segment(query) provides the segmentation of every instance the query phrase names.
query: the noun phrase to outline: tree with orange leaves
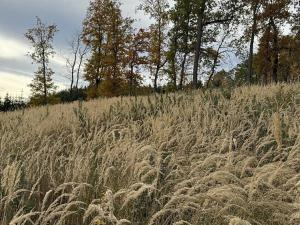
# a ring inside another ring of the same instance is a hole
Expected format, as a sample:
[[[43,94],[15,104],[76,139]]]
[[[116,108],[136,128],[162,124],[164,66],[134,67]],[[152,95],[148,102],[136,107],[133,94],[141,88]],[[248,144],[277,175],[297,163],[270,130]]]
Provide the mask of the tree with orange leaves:
[[[84,21],[83,34],[83,40],[91,48],[91,55],[86,64],[85,73],[85,78],[90,84],[90,86],[88,94],[90,98],[101,96],[117,96],[121,94],[123,90],[124,78],[124,64],[123,64],[126,46],[129,39],[132,21],[131,19],[122,17],[120,7],[120,3],[116,0],[92,0],[87,15]]]
[[[167,0],[144,0],[142,4],[140,5],[140,9],[144,10],[155,22],[150,26],[150,31],[151,35],[150,37],[149,60],[149,68],[152,79],[153,77],[153,82],[154,90],[158,92],[158,80],[159,76],[163,71],[163,69],[167,61],[166,57],[167,49],[167,35],[166,31],[168,23],[168,9],[169,5]]]
[[[127,82],[128,94],[131,95],[135,94],[136,90],[136,88],[140,86],[142,79],[143,79],[141,73],[141,67],[149,64],[147,52],[148,53],[150,38],[150,34],[149,32],[144,30],[145,29],[140,29],[139,31],[130,35],[130,39],[127,45],[125,57],[125,61],[124,61],[126,69],[125,74]]]

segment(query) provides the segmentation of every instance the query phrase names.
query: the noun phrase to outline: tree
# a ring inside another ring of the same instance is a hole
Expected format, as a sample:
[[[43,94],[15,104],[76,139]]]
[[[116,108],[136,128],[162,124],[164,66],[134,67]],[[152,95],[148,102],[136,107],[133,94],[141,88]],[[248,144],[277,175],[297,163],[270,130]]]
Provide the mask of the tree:
[[[292,23],[292,30],[297,37],[300,42],[300,4],[299,0],[293,0],[294,10],[295,11],[292,16],[293,16]]]
[[[176,0],[173,8],[169,11],[170,17],[170,21],[173,25],[170,31],[168,36],[170,37],[169,42],[169,48],[167,56],[168,58],[169,67],[168,71],[173,88],[177,89],[182,89],[186,76],[187,69],[188,57],[192,50],[191,45],[192,35],[191,26],[192,6],[190,0]]]
[[[101,94],[107,96],[115,96],[121,93],[124,80],[123,74],[124,66],[124,60],[126,43],[129,39],[130,32],[132,21],[131,19],[122,17],[119,2],[112,0],[92,0],[87,15],[84,21],[83,38],[84,43],[90,47],[91,51],[91,56],[86,63],[85,72],[85,79],[90,82],[90,90],[89,97],[97,97]]]
[[[198,70],[200,57],[200,53],[202,45],[203,37],[204,25],[204,21],[206,9],[207,0],[201,0],[200,6],[197,15],[197,39],[195,47],[195,55],[193,71],[193,87],[196,88],[198,87]]]
[[[11,97],[7,94],[6,95],[5,99],[4,97],[3,107],[4,111],[11,111],[13,107],[13,102]]]
[[[254,47],[255,37],[257,34],[258,24],[258,15],[261,4],[261,0],[251,0],[246,2],[249,4],[250,4],[250,9],[252,17],[251,20],[252,20],[251,25],[250,41],[249,50],[248,65],[247,80],[248,84],[250,84],[252,83],[253,75],[253,61]]]
[[[226,70],[222,70],[220,71],[215,74],[214,75],[212,79],[211,86],[214,87],[228,87],[232,85],[233,81],[232,76],[231,78],[230,73],[225,71]]]
[[[176,90],[177,88],[177,70],[178,70],[177,66],[178,42],[178,34],[179,32],[177,22],[177,18],[174,18],[173,23],[174,21],[174,26],[169,33],[170,38],[169,43],[169,48],[167,53],[166,56],[167,61],[169,65],[167,72],[169,75],[169,79],[171,80],[171,84],[172,88]]]
[[[149,32],[144,30],[145,29],[140,29],[139,31],[130,35],[130,40],[127,45],[126,50],[126,54],[124,64],[125,62],[126,71],[125,71],[129,95],[133,95],[135,92],[136,87],[140,86],[142,79],[143,79],[140,73],[141,67],[141,66],[145,66],[148,65],[148,58],[147,54],[149,47],[150,38],[150,34]]]
[[[259,75],[260,73],[262,80],[264,84],[270,83],[272,81],[270,72],[272,67],[272,62],[271,53],[272,43],[271,38],[273,34],[270,26],[267,26],[261,38],[260,39],[258,52],[255,58],[255,63],[257,67]]]
[[[88,52],[88,47],[87,45],[83,45],[82,40],[82,34],[80,33],[76,33],[73,38],[73,40],[69,43],[71,50],[72,57],[66,59],[66,65],[69,70],[70,74],[70,75],[66,76],[70,79],[70,93],[72,94],[74,88],[78,91],[78,87],[80,76],[82,64],[85,56]]]
[[[286,82],[297,80],[299,79],[300,66],[299,55],[299,51],[300,49],[295,36],[289,35],[282,35],[279,37],[278,44],[279,52],[277,66],[278,69],[276,77],[277,81]],[[262,77],[262,81],[265,85],[274,81],[273,74],[274,70],[269,69],[274,67],[274,60],[272,60],[274,56],[272,53],[274,46],[273,40],[272,36],[274,35],[271,30],[270,27],[264,34],[260,42],[259,46],[259,50],[255,58],[255,60],[258,72]]]
[[[282,32],[280,28],[290,19],[291,15],[290,8],[291,4],[291,0],[280,0],[276,1],[270,0],[262,0],[262,10],[258,16],[261,26],[261,30],[263,31],[263,35],[261,39],[259,56],[267,59],[267,63],[263,67],[263,83],[265,84],[271,82],[278,82],[279,61],[280,53],[280,40]],[[268,63],[268,69],[266,67]]]
[[[248,57],[245,57],[247,58],[243,60],[238,64],[237,64],[235,68],[234,68],[229,72],[231,73],[234,80],[235,87],[236,86],[241,86],[247,83],[248,69],[248,65],[249,65],[248,61]],[[253,76],[252,81],[254,81],[255,80]]]
[[[151,37],[150,41],[149,58],[149,64],[150,72],[153,78],[154,90],[158,92],[158,78],[161,72],[167,61],[166,56],[166,44],[167,42],[166,31],[168,23],[168,12],[167,10],[169,6],[167,0],[144,0],[144,2],[140,5],[140,9],[144,10],[155,22],[150,26]]]
[[[240,0],[228,1],[230,0],[222,1],[194,0],[193,9],[193,14],[196,21],[195,34],[194,64],[193,67],[193,79],[192,83],[194,88],[198,88],[199,84],[198,79],[199,63],[204,51],[203,47],[205,42],[214,42],[216,38],[220,32],[221,25],[231,23],[239,14],[240,5],[242,4]]]
[[[55,54],[52,44],[55,34],[58,30],[56,25],[50,25],[48,26],[42,22],[40,18],[36,17],[36,26],[28,30],[25,34],[25,36],[33,46],[33,52],[27,54],[32,58],[30,59],[39,66],[35,74],[33,81],[30,85],[33,96],[43,96],[42,104],[47,104],[48,100],[48,94],[56,88],[53,82],[52,78],[54,74],[52,70],[49,66],[49,57]]]
[[[79,59],[77,68],[76,77],[75,87],[77,91],[79,88],[79,81],[81,77],[81,72],[82,66],[84,59],[84,58],[88,53],[89,49],[88,46],[83,46],[85,47],[81,46],[83,47],[79,47],[78,53]]]
[[[0,112],[5,112],[18,110],[23,109],[26,107],[26,103],[24,101],[22,96],[21,96],[17,98],[12,98],[12,97],[8,95],[8,92],[3,100],[3,103],[1,97],[0,98]]]
[[[225,45],[226,39],[230,33],[230,31],[227,27],[226,29],[227,29],[223,35],[223,36],[220,41],[216,50],[212,49],[211,49],[210,53],[212,56],[213,61],[207,82],[206,83],[206,87],[208,88],[212,79],[214,76],[217,68],[220,64],[221,59],[225,53],[227,53],[231,47],[230,44],[232,43],[230,43],[227,45]]]
[[[300,49],[300,1],[298,0],[294,0],[293,2],[294,8],[294,12],[292,15],[291,26],[292,24],[292,37],[287,39],[293,39],[291,40],[290,40],[288,45],[293,47],[289,49],[288,54],[290,59],[292,59],[292,64],[290,64],[290,67],[293,79],[298,79],[299,81],[300,75],[300,53],[299,55]]]
[[[124,18],[122,17],[119,3],[116,2],[111,5],[110,22],[108,22],[106,53],[105,61],[104,76],[105,78],[102,86],[102,90],[106,96],[116,96],[122,94],[124,86],[125,80],[124,76],[125,72],[124,61],[126,61],[126,47],[128,42],[130,42],[131,31],[132,21],[130,18]]]
[[[108,1],[104,0],[95,0],[90,2],[90,5],[87,11],[86,17],[83,23],[83,41],[86,45],[90,47],[91,51],[91,55],[86,64],[85,69],[85,79],[90,83],[90,87],[94,89],[92,93],[90,93],[90,97],[95,97],[99,96],[98,90],[100,84],[103,79],[102,69],[104,68],[104,61],[103,59],[105,55],[105,50],[104,45],[106,30],[106,21],[108,21],[107,14]]]
[[[177,17],[178,23],[177,21],[178,31],[178,51],[182,54],[180,66],[180,72],[179,89],[182,89],[183,87],[184,80],[186,79],[186,65],[188,61],[188,56],[191,52],[192,50],[192,46],[191,41],[192,37],[191,25],[190,25],[192,18],[192,6],[190,0],[177,0],[175,7],[174,13],[174,17],[178,16]]]

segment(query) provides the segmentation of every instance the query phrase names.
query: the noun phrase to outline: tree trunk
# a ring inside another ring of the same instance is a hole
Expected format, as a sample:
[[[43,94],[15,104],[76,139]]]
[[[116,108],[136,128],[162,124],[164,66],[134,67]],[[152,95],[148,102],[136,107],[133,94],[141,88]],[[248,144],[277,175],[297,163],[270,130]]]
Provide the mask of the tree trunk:
[[[171,68],[172,72],[171,70],[172,75],[173,85],[176,91],[177,87],[177,80],[176,65],[176,61],[177,45],[178,45],[177,42],[177,31],[176,31],[174,43],[174,56],[173,54],[171,61],[172,59],[171,64]]]
[[[218,60],[219,56],[219,52],[217,52],[216,56],[215,56],[212,68],[211,73],[207,82],[207,83],[206,87],[208,88],[213,76],[214,76],[216,67],[217,65]]]
[[[178,49],[178,35],[179,29],[177,24],[173,25],[176,26],[174,38],[174,54],[172,58],[172,68],[171,66],[173,77],[173,85],[176,91],[177,89],[177,80],[176,63],[176,56]]]
[[[202,39],[204,27],[204,16],[206,5],[206,1],[208,0],[202,0],[201,3],[200,10],[198,15],[197,28],[197,42],[195,48],[195,55],[193,71],[193,87],[196,89],[198,86],[198,71],[200,56],[202,43]]]
[[[154,91],[157,92],[158,92],[158,87],[157,83],[158,79],[159,67],[159,65],[156,65],[156,69],[154,79]]]
[[[130,71],[129,84],[129,93],[131,97],[133,94],[133,82],[134,70],[134,66],[133,65],[129,66],[131,67]]]
[[[158,54],[155,74],[154,79],[154,89],[156,93],[158,91],[158,87],[157,83],[158,79],[159,71],[161,67],[161,44],[162,40],[161,33],[161,19],[159,19],[158,26],[158,52],[157,52]]]
[[[268,43],[266,56],[267,58],[266,57],[267,66],[264,67],[264,71],[263,80],[264,85],[267,85],[270,81],[270,71],[269,73],[270,67],[268,66],[271,66],[272,62],[270,54],[271,54],[270,50],[269,39],[268,37]]]
[[[42,64],[43,68],[43,84],[44,100],[44,104],[46,105],[48,104],[47,93],[47,81],[46,66],[45,49],[43,45],[42,50],[42,62],[43,66]]]
[[[83,59],[83,56],[81,56],[80,59],[79,64],[77,69],[76,82],[75,87],[77,91],[78,89],[79,80],[80,76],[80,72]]]
[[[220,52],[222,47],[223,47],[223,45],[228,35],[228,33],[224,35],[219,45],[215,55],[213,65],[211,71],[211,73],[207,82],[207,88],[208,88],[212,78],[213,78],[218,62],[218,60],[220,56],[222,53]]]
[[[71,78],[70,91],[72,94],[74,82],[74,78],[75,68],[77,60],[77,50],[74,56],[74,59],[71,70]]]
[[[273,29],[273,59],[272,68],[272,81],[276,83],[278,82],[278,75],[279,57],[279,52],[278,35],[278,30],[273,18],[271,18],[271,25]]]
[[[95,84],[95,88],[96,94],[98,97],[98,90],[100,83],[101,78],[100,73],[101,66],[99,60],[97,60],[97,72],[95,82],[96,82]],[[102,39],[101,37],[100,42],[98,48],[98,56],[101,57],[102,40]]]
[[[250,84],[252,83],[253,73],[253,60],[254,48],[254,44],[257,27],[257,11],[259,6],[259,2],[257,0],[253,8],[253,13],[252,17],[253,21],[251,33],[250,48],[249,53],[248,66],[248,70],[247,83]]]
[[[185,74],[185,67],[187,59],[188,53],[189,53],[188,48],[189,31],[190,15],[190,9],[188,12],[188,16],[186,26],[186,31],[184,35],[185,35],[184,38],[184,44],[185,44],[183,60],[181,64],[181,69],[179,85],[179,87],[180,91],[183,87],[183,82]]]
[[[278,42],[278,38],[276,34],[274,37],[274,48],[275,46],[274,52],[273,67],[272,74],[272,78],[273,82],[277,83],[278,81],[278,74],[279,58]]]
[[[287,72],[286,70],[285,82],[287,82],[291,81],[291,67],[290,63],[287,64],[287,70],[286,68]],[[288,55],[288,59],[290,60],[292,56],[292,50],[290,45],[289,44]]]
[[[177,77],[176,70],[175,59],[173,59],[172,63],[172,67],[173,81],[173,85],[176,90],[177,88]]]
[[[78,86],[80,77],[80,73],[83,60],[85,55],[87,54],[88,50],[88,46],[85,46],[85,47],[82,52],[79,50],[80,57],[78,66],[77,70],[76,81],[76,86],[75,86],[78,91]]]
[[[186,51],[184,54],[183,62],[182,60],[181,67],[181,71],[180,76],[179,87],[180,91],[183,87],[183,82],[185,74],[185,66],[187,58],[188,53]]]

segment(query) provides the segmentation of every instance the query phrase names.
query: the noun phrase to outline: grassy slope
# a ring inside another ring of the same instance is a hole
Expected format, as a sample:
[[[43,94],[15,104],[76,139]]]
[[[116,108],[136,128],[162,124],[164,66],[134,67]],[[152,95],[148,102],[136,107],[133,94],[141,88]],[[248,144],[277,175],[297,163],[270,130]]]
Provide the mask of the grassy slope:
[[[101,100],[84,103],[82,107],[76,104],[52,106],[48,109],[40,108],[0,115],[0,224],[54,224],[74,225],[85,224],[116,224],[153,225],[174,224],[178,225],[195,224],[220,225],[224,224],[237,225],[285,225],[300,224],[300,106],[295,104],[295,95],[300,91],[300,84],[279,86],[240,88],[230,94],[222,92],[187,93],[165,96]]]

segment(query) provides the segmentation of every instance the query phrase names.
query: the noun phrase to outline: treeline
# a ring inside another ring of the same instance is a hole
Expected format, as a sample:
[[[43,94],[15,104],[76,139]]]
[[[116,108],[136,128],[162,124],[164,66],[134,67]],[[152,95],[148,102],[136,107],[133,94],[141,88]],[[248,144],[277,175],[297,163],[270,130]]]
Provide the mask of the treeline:
[[[4,112],[13,111],[17,110],[24,109],[27,105],[23,98],[21,97],[17,98],[13,98],[11,97],[7,94],[5,98],[3,99],[0,98],[0,112]]]
[[[135,21],[131,18],[125,18],[122,14],[119,0],[91,0],[82,28],[82,32],[75,36],[71,44],[72,50],[72,57],[67,60],[69,71],[70,87],[68,91],[62,92],[69,99],[74,100],[78,99],[79,80],[83,78],[89,84],[80,97],[89,99],[104,96],[135,95],[150,91],[170,90],[174,91],[186,88],[194,88],[228,86],[235,86],[247,84],[267,84],[273,82],[293,82],[300,78],[300,2],[295,0],[174,0],[172,5],[168,0],[143,0],[138,8],[151,18],[152,24],[148,27],[135,29]],[[38,17],[36,26],[28,31],[25,35],[34,47],[31,58],[39,66],[31,85],[32,93],[32,99],[41,104],[47,104],[55,89],[52,79],[54,73],[49,66],[49,57],[55,54],[52,45],[55,34],[58,30],[56,25],[45,25]],[[152,81],[151,88],[144,86],[145,81]],[[235,61],[240,62],[236,67],[229,68]]]

